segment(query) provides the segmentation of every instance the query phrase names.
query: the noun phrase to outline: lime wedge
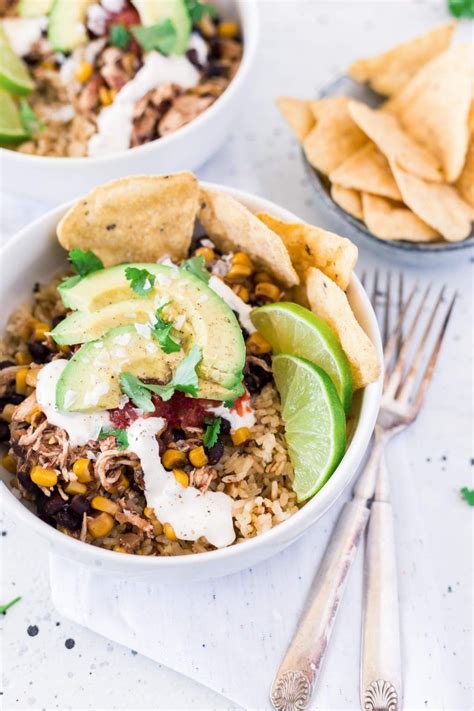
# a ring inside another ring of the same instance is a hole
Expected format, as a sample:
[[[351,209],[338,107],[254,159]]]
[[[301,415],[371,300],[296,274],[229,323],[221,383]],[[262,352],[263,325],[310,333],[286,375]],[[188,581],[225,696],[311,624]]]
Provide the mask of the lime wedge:
[[[23,95],[27,94],[33,90],[34,84],[31,78],[26,65],[21,58],[17,56],[11,47],[5,42],[4,38],[0,38],[0,87],[14,94]]]
[[[305,358],[320,367],[328,374],[334,385],[346,412],[350,409],[352,398],[352,378],[349,364],[346,356],[337,338],[326,322],[307,309],[294,303],[280,302],[253,309],[251,313],[251,320],[257,329],[271,345],[274,353],[288,353]]]
[[[0,89],[0,143],[5,145],[20,142],[26,138],[25,132],[20,119],[20,115],[17,107],[11,96],[6,92]]]
[[[293,487],[299,502],[305,501],[321,489],[334,471],[344,455],[346,443],[346,427],[345,414],[332,381],[322,369],[306,360],[292,355],[281,354],[273,357],[273,373],[282,403],[282,417],[285,424],[285,435],[290,458],[295,472]]]

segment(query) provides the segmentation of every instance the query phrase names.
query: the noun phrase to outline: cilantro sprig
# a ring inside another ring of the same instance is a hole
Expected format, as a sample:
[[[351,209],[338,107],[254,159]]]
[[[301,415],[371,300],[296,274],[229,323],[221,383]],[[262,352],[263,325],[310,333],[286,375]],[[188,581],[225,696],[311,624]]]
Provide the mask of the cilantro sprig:
[[[124,24],[119,23],[111,26],[109,32],[109,43],[114,46],[122,50],[126,50],[128,46],[131,39],[131,34]]]
[[[99,433],[98,440],[104,440],[111,436],[115,437],[118,445],[118,450],[123,450],[127,449],[129,445],[128,436],[126,430],[121,428],[106,427],[102,427]]]
[[[212,18],[216,17],[218,13],[214,6],[204,2],[199,2],[199,0],[186,0],[186,5],[191,19],[193,23],[199,22],[206,13]]]
[[[100,258],[91,251],[89,250],[85,251],[79,248],[75,248],[69,251],[68,258],[72,266],[72,270],[75,272],[75,276],[69,277],[60,284],[61,288],[70,288],[80,281],[81,279],[89,274],[103,269],[104,265]]]
[[[189,272],[207,284],[209,282],[210,276],[209,272],[205,269],[205,258],[201,255],[199,255],[183,261],[180,267],[182,269]]]
[[[25,98],[21,98],[19,106],[20,119],[24,130],[28,137],[32,137],[34,133],[41,131],[45,128],[45,124],[38,116],[30,106],[28,102]]]
[[[140,45],[145,53],[153,50],[157,50],[165,54],[171,54],[176,44],[177,32],[173,23],[170,19],[166,19],[161,22],[150,26],[142,26],[138,25],[131,28],[131,33]]]
[[[474,506],[474,489],[470,489],[467,487],[463,487],[460,491],[461,496],[470,506]]]
[[[450,13],[454,16],[458,18],[463,16],[471,18],[474,18],[474,0],[448,0],[448,8]]]
[[[21,596],[17,596],[9,602],[3,605],[0,605],[0,614],[1,614],[5,615],[8,609],[10,609],[10,608],[21,600]]]
[[[130,283],[132,290],[140,296],[146,296],[152,291],[157,277],[146,269],[140,269],[136,267],[126,267],[125,274],[126,278]]]
[[[171,332],[174,327],[173,322],[168,321],[163,318],[162,313],[163,309],[170,303],[168,302],[157,309],[155,313],[155,318],[156,320],[152,328],[152,335],[159,343],[162,350],[167,354],[181,351],[181,345],[171,337]]]
[[[155,408],[152,401],[152,393],[160,396],[162,400],[167,401],[171,398],[175,391],[180,391],[190,395],[196,397],[198,393],[198,379],[196,368],[202,357],[201,349],[197,346],[193,346],[187,355],[182,359],[178,365],[171,381],[164,385],[145,383],[132,374],[128,372],[123,373],[120,377],[120,385],[122,390],[132,401],[136,406],[146,412],[153,412]]]
[[[217,417],[213,418],[205,418],[204,422],[207,426],[204,434],[203,441],[205,448],[210,448],[214,446],[217,442],[221,427],[221,417]]]

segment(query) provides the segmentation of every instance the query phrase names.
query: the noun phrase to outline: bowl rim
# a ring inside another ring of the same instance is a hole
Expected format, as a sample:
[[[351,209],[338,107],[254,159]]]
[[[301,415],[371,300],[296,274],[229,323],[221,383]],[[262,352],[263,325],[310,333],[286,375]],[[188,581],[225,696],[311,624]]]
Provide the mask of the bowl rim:
[[[442,254],[471,249],[474,245],[474,228],[466,239],[455,242],[444,241],[440,242],[417,242],[406,240],[385,240],[377,236],[368,229],[363,222],[347,212],[333,200],[325,184],[326,178],[315,168],[310,164],[302,147],[301,153],[306,171],[313,186],[327,208],[343,221],[349,225],[358,235],[369,240],[374,244],[382,245],[390,249],[413,254],[417,253]],[[348,82],[358,87],[365,87],[372,97],[383,100],[383,97],[372,90],[367,85],[354,81],[348,74],[343,74],[320,89],[319,98],[327,98],[335,95],[335,92],[340,92],[345,95],[343,86]]]
[[[77,558],[93,558],[96,565],[121,563],[119,568],[154,571],[191,567],[198,562],[212,564],[224,559],[228,561],[262,546],[281,545],[283,538],[288,542],[295,540],[332,507],[352,480],[370,441],[378,414],[382,390],[383,378],[382,372],[378,379],[364,388],[359,418],[348,447],[336,470],[320,491],[292,516],[266,532],[245,540],[238,544],[196,554],[169,556],[140,556],[129,554],[118,554],[114,551],[94,546],[68,536],[51,527],[19,500],[1,480],[0,492],[14,514],[42,536]],[[0,261],[14,256],[24,240],[53,221],[57,224],[64,213],[77,200],[71,200],[45,213],[21,230],[0,249]],[[223,185],[200,181],[201,187],[226,193],[246,205],[258,204],[258,210],[278,214],[283,220],[299,222],[303,221],[291,212],[270,201],[248,192]],[[376,316],[368,296],[357,276],[353,272],[349,286],[359,300],[379,358],[383,362],[381,338]],[[317,505],[320,510],[317,516],[312,515]],[[294,535],[288,535],[293,528]]]
[[[244,40],[242,60],[236,73],[226,89],[211,106],[190,122],[169,135],[132,148],[110,155],[94,157],[42,156],[23,153],[8,148],[0,147],[0,154],[4,159],[23,163],[25,168],[31,167],[30,161],[35,161],[35,167],[48,166],[62,169],[67,166],[73,168],[81,168],[85,166],[95,166],[99,169],[116,161],[132,155],[134,159],[156,150],[158,146],[166,147],[171,146],[181,139],[185,139],[191,132],[206,124],[231,101],[248,75],[253,63],[257,50],[260,25],[260,17],[257,4],[243,0],[233,0],[239,11],[241,17]]]

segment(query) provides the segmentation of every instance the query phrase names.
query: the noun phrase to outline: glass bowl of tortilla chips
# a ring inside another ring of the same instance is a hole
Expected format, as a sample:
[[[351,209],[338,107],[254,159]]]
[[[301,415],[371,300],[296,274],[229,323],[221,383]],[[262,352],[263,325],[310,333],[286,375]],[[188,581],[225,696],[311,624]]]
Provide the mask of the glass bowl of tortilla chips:
[[[260,561],[290,544],[331,507],[356,473],[371,436],[380,401],[382,353],[376,320],[366,293],[353,272],[358,249],[345,238],[310,225],[273,203],[237,190],[198,182],[190,172],[161,176],[137,176],[106,183],[74,203],[58,207],[26,228],[7,244],[0,257],[10,266],[1,287],[4,310],[0,362],[2,461],[0,471],[7,507],[30,529],[68,557],[107,570],[183,581],[224,575]],[[285,377],[276,375],[275,358],[300,369],[310,385],[297,389],[296,417],[291,419]],[[255,314],[276,311],[289,317],[288,326],[277,331],[285,352],[255,320]],[[305,333],[317,339],[302,359],[294,349],[304,338],[291,339],[294,316]],[[299,445],[291,451],[289,423],[295,423],[306,398],[307,402]],[[299,476],[303,456],[311,477],[323,468],[324,476],[309,481]],[[327,455],[316,445],[328,416]]]
[[[309,101],[282,97],[278,101],[280,109],[301,143],[308,174],[322,200],[335,216],[349,225],[353,234],[388,253],[437,255],[463,252],[474,244],[472,225],[474,218],[474,124],[471,47],[463,44],[451,44],[455,24],[448,23],[375,57],[356,61],[348,68],[348,73],[322,90],[320,98]]]

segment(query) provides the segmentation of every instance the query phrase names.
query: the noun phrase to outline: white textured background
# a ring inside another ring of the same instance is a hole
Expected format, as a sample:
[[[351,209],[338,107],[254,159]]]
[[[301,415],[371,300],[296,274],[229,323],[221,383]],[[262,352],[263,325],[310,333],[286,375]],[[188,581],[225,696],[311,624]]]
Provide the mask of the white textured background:
[[[472,422],[472,259],[467,255],[455,268],[439,269],[431,276],[436,284],[445,281],[459,289],[460,295],[437,376],[417,424],[388,452],[397,520],[403,646],[407,684],[406,709],[472,709],[472,618],[473,604],[472,555],[473,511],[459,498],[459,487],[473,484]],[[245,189],[277,201],[303,218],[328,227],[337,228],[318,203],[306,179],[298,148],[275,108],[274,97],[279,94],[311,96],[341,72],[353,58],[380,50],[445,18],[444,3],[408,2],[267,2],[260,3],[262,26],[259,67],[241,116],[226,146],[198,172],[201,178]],[[20,593],[24,599],[0,621],[2,632],[2,704],[4,709],[237,709],[226,699],[152,661],[60,617],[50,600],[46,546],[5,515],[1,520],[1,603]],[[358,709],[357,683],[360,612],[361,558],[351,578],[322,677],[318,709]],[[287,600],[290,610],[301,595],[298,566],[302,560],[312,570],[321,555],[337,511],[333,511],[290,550],[238,578],[249,586],[249,614],[259,606],[258,589],[280,578],[282,566],[287,566]],[[1,203],[3,239],[49,206],[21,200],[4,192]],[[237,638],[218,654],[227,654],[245,679],[246,660],[258,659],[259,649],[243,650]],[[227,583],[216,581],[215,625],[227,606],[219,593]],[[366,251],[361,254],[359,269],[388,266]],[[38,626],[38,634],[33,637],[27,633],[28,626]],[[419,278],[427,281],[431,275],[420,267]],[[167,615],[183,613],[171,603]],[[467,36],[470,30],[466,22],[460,30]],[[75,640],[72,649],[64,645],[68,639]],[[261,701],[247,707],[264,708]]]

